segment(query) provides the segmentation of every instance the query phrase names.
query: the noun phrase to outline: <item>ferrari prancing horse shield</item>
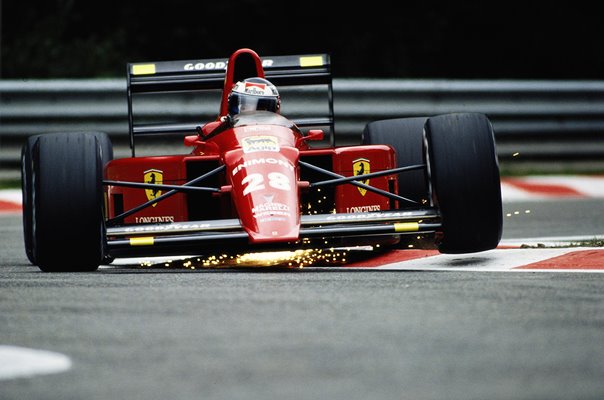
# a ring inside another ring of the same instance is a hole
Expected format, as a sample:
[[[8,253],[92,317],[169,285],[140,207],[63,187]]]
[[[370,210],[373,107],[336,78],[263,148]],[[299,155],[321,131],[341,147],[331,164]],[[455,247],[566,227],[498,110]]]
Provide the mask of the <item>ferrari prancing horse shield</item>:
[[[151,184],[163,184],[163,171],[154,169],[151,169],[144,172],[144,182]],[[153,200],[162,195],[162,191],[158,189],[145,189],[145,193],[148,200]],[[153,207],[157,206],[157,203],[152,204]]]
[[[364,158],[360,158],[353,161],[353,172],[354,176],[362,175],[370,173],[370,160]],[[363,197],[367,193],[366,189],[359,187],[357,188]],[[358,181],[367,185],[369,184],[369,179],[364,180]]]

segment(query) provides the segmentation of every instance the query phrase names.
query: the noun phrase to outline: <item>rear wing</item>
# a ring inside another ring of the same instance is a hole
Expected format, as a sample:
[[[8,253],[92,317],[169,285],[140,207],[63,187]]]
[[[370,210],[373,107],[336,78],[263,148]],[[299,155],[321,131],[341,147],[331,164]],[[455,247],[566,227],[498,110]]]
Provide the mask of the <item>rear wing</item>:
[[[133,95],[138,94],[170,92],[188,92],[229,88],[232,83],[251,76],[264,76],[278,87],[289,86],[326,85],[328,108],[327,116],[309,116],[292,121],[300,127],[328,127],[331,132],[331,141],[333,145],[334,129],[333,92],[330,58],[328,54],[316,54],[266,57],[258,58],[252,50],[242,49],[240,54],[235,53],[230,60],[237,60],[237,68],[229,64],[229,58],[193,60],[152,62],[148,63],[127,63],[127,91],[130,144],[133,157],[135,153],[135,137],[147,135],[194,134],[200,124],[137,124],[133,109]],[[226,92],[223,96],[220,115],[226,114]],[[253,53],[254,57],[236,57]]]

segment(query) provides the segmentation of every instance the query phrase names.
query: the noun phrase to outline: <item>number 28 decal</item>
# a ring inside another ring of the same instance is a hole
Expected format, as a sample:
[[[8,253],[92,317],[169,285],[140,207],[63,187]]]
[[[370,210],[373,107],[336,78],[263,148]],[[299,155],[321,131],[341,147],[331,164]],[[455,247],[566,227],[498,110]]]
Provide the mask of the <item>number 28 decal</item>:
[[[252,192],[259,190],[265,189],[264,180],[265,180],[264,175],[257,173],[251,173],[242,179],[242,185],[246,186],[243,192],[244,196]],[[268,180],[268,184],[273,188],[287,191],[291,189],[290,181],[287,175],[279,172],[272,172],[267,174]]]

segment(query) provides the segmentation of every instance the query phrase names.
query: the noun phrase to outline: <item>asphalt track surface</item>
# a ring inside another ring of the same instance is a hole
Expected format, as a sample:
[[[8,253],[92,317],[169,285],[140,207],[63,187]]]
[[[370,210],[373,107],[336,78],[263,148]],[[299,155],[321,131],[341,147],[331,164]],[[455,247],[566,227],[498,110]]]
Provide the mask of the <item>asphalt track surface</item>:
[[[46,274],[29,265],[23,253],[19,215],[0,215],[0,357],[4,346],[51,351],[70,361],[55,373],[24,372],[18,377],[0,379],[0,399],[461,399],[604,399],[604,274],[587,272],[513,272],[332,270],[307,268],[293,271],[147,269],[118,267],[81,274]],[[507,203],[504,238],[603,236],[604,208],[602,199]]]

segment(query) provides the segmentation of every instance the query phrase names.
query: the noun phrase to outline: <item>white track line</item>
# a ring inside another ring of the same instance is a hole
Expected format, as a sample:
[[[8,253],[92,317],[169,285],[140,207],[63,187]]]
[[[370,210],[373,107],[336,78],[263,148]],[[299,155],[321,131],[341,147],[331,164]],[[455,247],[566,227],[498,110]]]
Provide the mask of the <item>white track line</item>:
[[[543,185],[551,184],[570,188],[588,197],[600,198],[604,197],[604,177],[600,176],[530,176],[522,178],[525,181],[530,183],[545,184]]]
[[[66,356],[62,354],[54,352],[6,345],[0,345],[0,380],[28,377],[37,375],[59,373],[70,369],[72,365],[71,360]]]
[[[504,271],[533,272],[537,271],[560,272],[593,272],[604,273],[604,270],[593,270],[574,269],[570,270],[538,269],[515,269],[522,266],[546,260],[577,251],[586,250],[591,250],[595,248],[576,247],[578,248],[510,249],[497,249],[479,253],[454,255],[446,254],[440,254],[435,256],[386,264],[375,268],[382,270],[413,270],[436,271],[462,271],[483,272]]]
[[[604,176],[566,175],[533,175],[531,176],[502,178],[502,198],[504,202],[553,199],[562,198],[604,198]],[[577,193],[564,195],[557,194],[559,189],[568,189],[569,192],[573,192]],[[548,186],[555,190],[548,193]],[[515,182],[523,186],[522,188],[514,184]]]
[[[17,204],[21,205],[22,201],[22,194],[21,190],[17,189],[6,189],[4,190],[0,190],[0,200],[1,200]]]

